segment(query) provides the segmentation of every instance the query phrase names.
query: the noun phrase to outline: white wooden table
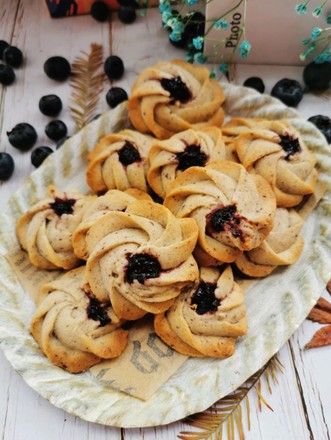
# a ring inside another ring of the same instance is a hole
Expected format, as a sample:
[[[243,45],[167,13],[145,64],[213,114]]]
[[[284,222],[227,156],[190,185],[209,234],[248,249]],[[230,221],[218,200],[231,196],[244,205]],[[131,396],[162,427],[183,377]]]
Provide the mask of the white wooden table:
[[[103,44],[105,56],[116,54],[122,57],[126,68],[125,76],[115,84],[129,91],[138,71],[161,59],[184,58],[184,52],[174,48],[169,44],[157,10],[149,11],[145,17],[140,17],[132,25],[122,25],[114,15],[110,22],[100,24],[88,16],[51,20],[40,0],[0,0],[0,37],[21,49],[25,58],[24,67],[16,70],[17,79],[13,85],[4,89],[0,84],[0,150],[9,152],[14,158],[16,166],[14,175],[9,181],[0,183],[0,211],[4,210],[8,200],[34,168],[30,161],[30,152],[21,153],[10,146],[6,134],[17,122],[29,122],[38,130],[38,145],[48,145],[52,147],[44,133],[44,128],[49,119],[41,114],[38,108],[39,97],[52,92],[60,96],[65,106],[60,117],[67,123],[70,133],[74,128],[67,109],[69,104],[70,88],[69,82],[57,83],[47,78],[43,71],[43,63],[49,56],[63,55],[71,62],[83,51],[89,52],[91,43]],[[251,429],[245,433],[246,440],[309,440],[325,440],[331,438],[331,398],[330,347],[311,350],[302,350],[319,325],[306,320],[281,350],[279,357],[284,366],[284,374],[278,374],[279,384],[273,385],[273,394],[264,393],[274,412],[265,408],[259,412],[255,393],[251,393]],[[89,439],[93,440],[126,439],[174,439],[181,430],[191,430],[188,426],[180,422],[161,427],[142,429],[124,429],[101,426],[78,419],[54,407],[27,386],[20,376],[15,372],[0,349],[0,428],[1,438],[7,440],[68,440]],[[302,67],[251,66],[247,65],[236,67],[235,83],[240,84],[249,76],[258,75],[265,80],[267,94],[275,82],[284,77],[295,78],[302,82]],[[330,100],[307,93],[298,108],[304,118],[317,114],[331,115]],[[104,96],[111,84],[105,84],[104,93],[101,98],[99,113],[108,109]],[[325,290],[324,297],[329,296]]]

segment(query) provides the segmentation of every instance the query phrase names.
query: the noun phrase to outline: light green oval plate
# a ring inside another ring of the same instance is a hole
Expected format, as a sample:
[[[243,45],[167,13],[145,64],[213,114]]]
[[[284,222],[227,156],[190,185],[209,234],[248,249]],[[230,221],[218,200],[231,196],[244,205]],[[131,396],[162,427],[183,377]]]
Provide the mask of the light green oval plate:
[[[6,210],[0,217],[0,339],[1,347],[13,367],[33,389],[56,406],[87,421],[120,427],[144,427],[166,424],[207,408],[217,400],[233,391],[267,362],[283,345],[303,321],[319,297],[331,275],[331,196],[331,158],[330,149],[324,138],[314,126],[300,118],[296,111],[286,107],[277,100],[242,87],[223,84],[226,97],[226,113],[231,116],[264,117],[269,119],[286,118],[298,129],[317,158],[321,181],[327,186],[328,191],[305,223],[303,234],[305,241],[304,251],[299,261],[290,267],[279,270],[270,276],[253,284],[247,293],[246,299],[249,327],[248,335],[238,342],[235,354],[226,360],[206,359],[188,359],[178,371],[145,402],[99,384],[88,372],[77,375],[70,374],[50,364],[39,350],[28,330],[34,304],[22,287],[3,255],[18,246],[15,234],[15,225],[18,218],[31,204],[44,195],[49,184],[53,183],[61,189],[71,189],[88,190],[85,180],[86,154],[104,134],[121,129],[129,125],[125,105],[102,116],[70,139],[37,170],[30,176],[22,187],[11,199]]]

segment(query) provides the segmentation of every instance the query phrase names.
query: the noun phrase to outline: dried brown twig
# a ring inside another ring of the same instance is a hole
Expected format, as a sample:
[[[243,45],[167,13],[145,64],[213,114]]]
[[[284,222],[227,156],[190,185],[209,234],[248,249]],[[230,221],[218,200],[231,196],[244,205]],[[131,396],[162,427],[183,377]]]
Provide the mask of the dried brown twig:
[[[249,378],[247,382],[241,386],[231,394],[221,399],[204,412],[193,415],[183,421],[187,424],[201,430],[199,431],[182,431],[177,437],[182,440],[211,440],[213,439],[222,440],[223,430],[226,429],[228,440],[234,440],[237,433],[239,439],[244,440],[244,433],[243,412],[246,412],[248,430],[250,427],[250,408],[248,394],[253,387],[256,391],[258,396],[258,404],[260,411],[262,408],[262,404],[273,410],[262,395],[261,388],[261,382],[262,376],[265,378],[269,392],[271,393],[271,379],[277,383],[277,372],[283,371],[283,366],[275,355],[266,365]],[[245,404],[243,410],[243,402]]]
[[[82,56],[76,58],[72,65],[72,74],[71,85],[72,89],[71,98],[73,105],[69,107],[71,113],[71,117],[75,123],[75,133],[81,129],[88,123],[89,123],[95,114],[101,92],[102,92],[105,75],[101,69],[103,62],[103,46],[96,44],[92,44],[90,53],[82,52]]]

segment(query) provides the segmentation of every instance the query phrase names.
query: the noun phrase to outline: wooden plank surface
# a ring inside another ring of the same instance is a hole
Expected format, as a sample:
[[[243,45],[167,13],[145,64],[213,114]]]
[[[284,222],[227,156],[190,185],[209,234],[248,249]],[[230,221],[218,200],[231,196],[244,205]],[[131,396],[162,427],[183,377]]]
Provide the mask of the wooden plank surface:
[[[43,94],[56,93],[62,98],[65,108],[61,116],[72,132],[73,126],[66,108],[69,102],[70,90],[69,83],[56,83],[48,79],[43,72],[43,62],[52,55],[64,55],[71,63],[82,50],[88,51],[91,43],[103,44],[105,56],[115,53],[123,58],[126,68],[124,79],[113,83],[129,91],[137,74],[143,68],[161,59],[171,59],[184,56],[183,52],[174,48],[168,43],[165,31],[161,28],[158,10],[149,11],[145,17],[139,17],[135,23],[124,26],[113,16],[111,23],[98,23],[89,16],[52,20],[47,15],[40,1],[26,0],[7,1],[0,0],[0,39],[4,39],[21,48],[25,56],[25,66],[17,71],[17,79],[15,84],[5,89],[0,85],[0,150],[11,152],[16,164],[15,175],[7,182],[2,182],[0,188],[0,210],[4,209],[8,199],[33,169],[30,160],[30,152],[22,153],[9,146],[6,134],[16,123],[24,121],[32,123],[38,130],[38,145],[50,145],[42,129],[49,120],[38,111],[38,100]],[[251,392],[251,430],[246,432],[245,440],[325,440],[330,439],[331,419],[331,398],[330,351],[329,347],[308,351],[302,349],[319,325],[306,321],[280,351],[280,359],[284,366],[284,374],[278,374],[279,384],[273,384],[272,396],[264,387],[264,395],[274,411],[264,408],[261,413],[258,408],[256,394]],[[28,387],[0,351],[0,437],[6,440],[37,440],[46,438],[50,440],[62,439],[66,440],[91,439],[95,440],[122,439],[168,440],[175,439],[179,431],[191,429],[181,422],[162,427],[139,429],[123,429],[107,427],[83,421],[56,408]],[[240,84],[249,76],[258,75],[264,78],[269,93],[275,81],[286,76],[301,80],[302,67],[289,67],[251,66],[236,67],[235,81]],[[314,95],[306,95],[298,109],[305,118],[315,114],[331,114],[330,101]],[[98,111],[108,110],[103,94]],[[106,81],[104,92],[110,87],[111,83]]]

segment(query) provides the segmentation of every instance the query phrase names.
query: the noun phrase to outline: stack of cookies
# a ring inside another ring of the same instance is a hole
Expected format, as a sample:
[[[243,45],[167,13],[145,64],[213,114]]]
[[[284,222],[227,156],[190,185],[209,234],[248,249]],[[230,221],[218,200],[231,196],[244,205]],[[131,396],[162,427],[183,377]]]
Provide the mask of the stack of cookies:
[[[247,328],[244,293],[236,281],[234,273],[250,277],[266,277],[278,267],[296,263],[303,249],[303,239],[300,233],[303,221],[296,209],[314,191],[317,180],[314,157],[293,127],[287,122],[234,118],[224,123],[224,96],[221,86],[209,76],[208,69],[179,60],[161,62],[143,71],[133,85],[127,111],[133,128],[108,134],[88,154],[86,180],[95,195],[84,195],[68,189],[65,193],[51,186],[48,196],[32,207],[18,222],[17,235],[22,248],[26,250],[32,263],[41,268],[49,270],[59,268],[67,271],[61,278],[43,287],[38,298],[36,311],[31,324],[31,332],[45,355],[55,364],[71,372],[83,371],[101,360],[119,356],[126,347],[128,332],[127,322],[137,320],[148,314],[154,315],[155,331],[164,342],[185,355],[224,358],[233,355],[237,338],[246,334]]]

